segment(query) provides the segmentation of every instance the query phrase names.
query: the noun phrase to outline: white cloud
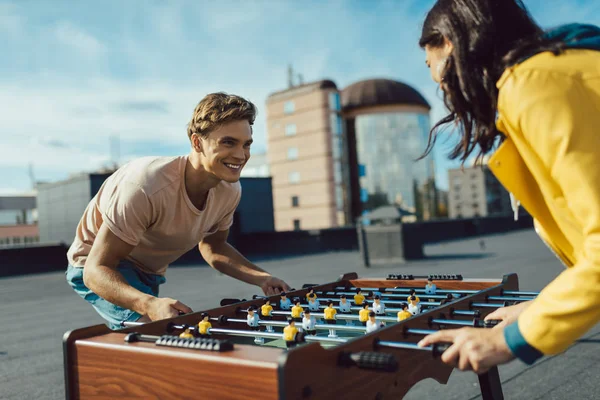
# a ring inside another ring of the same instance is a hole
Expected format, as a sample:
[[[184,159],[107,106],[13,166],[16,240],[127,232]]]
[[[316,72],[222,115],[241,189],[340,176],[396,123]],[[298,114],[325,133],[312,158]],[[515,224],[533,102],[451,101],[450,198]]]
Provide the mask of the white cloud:
[[[239,94],[253,101],[260,108],[255,130],[256,151],[265,149],[265,101],[269,93],[285,88],[288,62],[308,81],[331,77],[341,89],[358,80],[381,77],[401,80],[421,91],[432,106],[432,124],[445,115],[441,98],[424,65],[424,54],[417,44],[422,16],[414,11],[427,8],[421,0],[362,2],[337,1],[323,2],[261,1],[143,3],[144,7],[115,1],[113,7],[91,3],[84,8],[72,8],[63,4],[51,13],[44,12],[42,6],[33,9],[0,3],[0,39],[6,34],[15,39],[11,50],[19,50],[7,60],[8,70],[0,68],[0,110],[0,166],[21,165],[34,159],[36,167],[68,171],[86,170],[107,161],[110,135],[119,135],[123,141],[172,146],[187,143],[185,127],[197,102],[208,92],[223,91]],[[532,12],[544,26],[578,19],[598,23],[599,7],[592,2],[575,6],[565,0],[534,1]],[[122,159],[130,158],[132,152],[124,149]]]
[[[87,58],[96,59],[104,55],[106,51],[106,46],[93,36],[80,28],[67,21],[60,21],[54,28],[54,35],[59,42],[79,52]]]

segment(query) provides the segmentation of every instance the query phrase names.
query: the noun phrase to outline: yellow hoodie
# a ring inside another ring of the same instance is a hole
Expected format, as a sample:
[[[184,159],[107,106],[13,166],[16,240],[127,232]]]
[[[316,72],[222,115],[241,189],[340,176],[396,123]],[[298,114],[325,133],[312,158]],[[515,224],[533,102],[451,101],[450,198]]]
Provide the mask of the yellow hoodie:
[[[531,363],[541,355],[531,353],[555,354],[563,351],[578,338],[600,321],[600,51],[571,49],[558,56],[546,52],[536,55],[517,65],[506,70],[497,83],[499,90],[497,128],[508,137],[489,160],[489,167],[500,181],[520,202],[536,221],[536,231],[563,261],[568,268],[549,284],[519,317],[518,322],[504,329],[507,342],[517,357]]]

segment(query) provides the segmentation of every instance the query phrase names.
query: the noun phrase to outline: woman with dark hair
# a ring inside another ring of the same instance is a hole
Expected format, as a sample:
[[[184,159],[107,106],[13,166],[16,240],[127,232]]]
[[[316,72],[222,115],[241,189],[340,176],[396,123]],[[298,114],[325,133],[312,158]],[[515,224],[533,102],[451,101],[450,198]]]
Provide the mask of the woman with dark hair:
[[[537,25],[519,0],[438,0],[426,16],[420,41],[433,79],[440,84],[449,114],[433,127],[425,155],[431,150],[440,128],[448,124],[459,127],[461,140],[449,155],[464,161],[473,155],[482,160],[484,155],[494,151],[487,165],[511,194],[516,209],[521,203],[534,218],[536,231],[568,268],[546,287],[535,300],[500,309],[485,319],[501,319],[502,323],[493,329],[475,329],[443,330],[422,339],[421,347],[438,342],[454,343],[442,356],[443,361],[458,368],[483,373],[493,366],[518,358],[530,365],[542,356],[561,352],[600,321],[600,141],[600,28],[590,25],[570,24],[545,32]]]

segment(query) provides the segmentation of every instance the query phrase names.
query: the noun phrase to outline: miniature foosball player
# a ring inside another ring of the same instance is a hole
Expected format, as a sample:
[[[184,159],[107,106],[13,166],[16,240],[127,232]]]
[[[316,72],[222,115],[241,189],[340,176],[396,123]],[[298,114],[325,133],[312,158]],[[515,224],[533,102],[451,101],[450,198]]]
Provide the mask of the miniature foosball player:
[[[418,297],[415,289],[411,289],[409,296],[407,298],[407,302],[410,302],[411,298],[412,297],[414,296],[417,302],[420,302],[420,298]]]
[[[311,315],[311,311],[308,309],[304,311],[304,315],[302,319],[302,327],[304,331],[306,331],[307,334],[312,335],[316,335],[316,331],[315,327],[316,323],[316,318]]]
[[[340,300],[338,308],[340,313],[343,314],[351,314],[351,306],[347,299],[346,295],[342,294],[340,297]]]
[[[287,294],[284,292],[283,291],[280,295],[280,299],[279,306],[281,310],[290,310],[292,305],[291,300],[287,298]]]
[[[385,305],[381,300],[380,296],[376,295],[373,302],[372,309],[375,314],[380,315],[384,315],[385,313]]]
[[[333,302],[329,301],[327,306],[324,310],[324,319],[327,324],[336,324],[336,317],[337,311],[333,306]]]
[[[345,294],[340,295],[340,301],[338,307],[338,312],[341,314],[351,314],[351,306],[350,301],[349,303]],[[350,319],[346,319],[346,325],[353,326],[354,324],[352,320]]]
[[[365,300],[365,296],[362,293],[361,287],[356,289],[356,293],[354,296],[354,304],[357,306],[361,306]]]
[[[363,326],[366,326],[366,324],[369,318],[369,306],[368,302],[365,301],[362,305],[363,307],[359,312],[359,322],[362,323]]]
[[[191,331],[191,327],[187,327],[179,336],[180,338],[187,339],[194,338],[194,336],[192,332]]]
[[[254,306],[250,306],[247,310],[247,325],[253,330],[258,330],[260,329],[259,324],[259,320],[258,316],[255,311],[256,311],[255,307]]]
[[[283,339],[284,339],[286,343],[286,347],[289,348],[293,347],[297,344],[296,339],[296,335],[298,334],[298,330],[295,325],[295,321],[291,318],[287,319],[288,326],[286,326],[283,330]]]
[[[291,317],[297,322],[302,322],[302,312],[304,311],[302,305],[301,307],[301,303],[300,298],[296,297],[295,299],[294,297],[294,305],[291,309]]]
[[[366,334],[373,332],[378,329],[379,329],[385,325],[383,323],[376,320],[376,316],[375,312],[371,311],[370,311],[368,316],[369,318],[367,322],[366,323]]]
[[[319,311],[319,301],[317,298],[316,294],[313,293],[309,295],[308,300],[308,308],[312,311]]]
[[[413,316],[413,314],[409,311],[408,310],[408,306],[406,303],[402,303],[400,309],[401,307],[401,311],[399,311],[397,315],[397,319],[398,321],[402,321],[409,318]]]
[[[210,329],[212,328],[212,324],[209,321],[209,317],[208,313],[202,313],[201,316],[201,320],[198,324],[198,332],[201,336],[206,336],[210,335]]]
[[[427,283],[425,286],[425,292],[426,294],[435,295],[436,293],[437,288],[435,284],[433,283],[431,278],[429,278],[427,279]]]
[[[413,295],[408,298],[409,303],[408,307],[408,311],[412,313],[414,315],[418,314],[420,312],[420,308],[419,299],[417,296]]]
[[[267,298],[264,303],[261,307],[261,318],[267,320],[267,319],[271,319],[273,308],[270,303],[270,299],[268,298]]]
[[[315,292],[314,293],[314,288],[310,288],[308,292],[306,294],[306,300],[309,301],[309,298],[312,297],[316,298],[317,296]]]

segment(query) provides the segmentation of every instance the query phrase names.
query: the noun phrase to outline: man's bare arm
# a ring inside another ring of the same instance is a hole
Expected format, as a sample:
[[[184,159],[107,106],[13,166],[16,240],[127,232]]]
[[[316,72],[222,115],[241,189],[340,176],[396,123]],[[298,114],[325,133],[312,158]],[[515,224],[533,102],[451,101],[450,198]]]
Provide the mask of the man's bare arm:
[[[226,241],[230,230],[219,231],[210,236],[206,237],[199,245],[199,249],[203,257],[211,267],[222,273],[247,283],[260,286],[266,294],[273,294],[290,290],[290,287],[284,282],[271,276],[270,274],[249,261],[231,245]]]
[[[192,312],[190,308],[174,299],[166,298],[160,299],[142,292],[131,286],[117,269],[118,265],[135,247],[123,241],[111,232],[106,225],[102,225],[95,240],[85,265],[83,277],[85,285],[99,296],[116,305],[136,312],[142,315],[148,315],[150,320],[156,320],[176,316],[180,310],[185,313]]]
[[[121,307],[132,310],[145,316],[147,309],[147,304],[153,297],[141,292],[128,284],[124,277],[117,269],[118,264],[135,248],[117,237],[106,225],[102,225],[99,231],[86,261],[83,276],[85,285],[96,294],[108,301]]]

